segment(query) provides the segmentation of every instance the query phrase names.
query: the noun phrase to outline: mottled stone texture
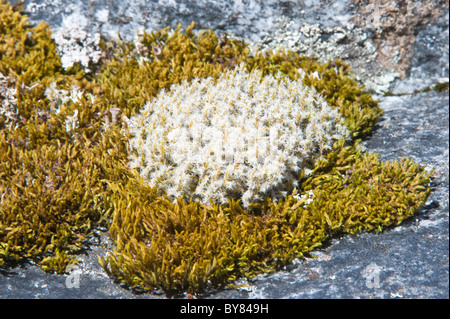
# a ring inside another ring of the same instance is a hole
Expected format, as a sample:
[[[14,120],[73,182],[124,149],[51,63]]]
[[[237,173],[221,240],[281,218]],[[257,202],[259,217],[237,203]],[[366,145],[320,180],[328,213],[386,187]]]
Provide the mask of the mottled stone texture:
[[[138,29],[159,29],[168,25],[175,27],[179,22],[186,28],[195,19],[199,28],[211,28],[218,32],[230,32],[260,46],[275,47],[288,44],[292,49],[303,47],[306,30],[312,30],[310,26],[319,25],[315,47],[321,49],[316,54],[324,58],[345,50],[336,45],[350,46],[346,41],[353,38],[341,36],[348,30],[357,30],[360,47],[361,56],[350,55],[348,60],[363,83],[367,83],[374,92],[393,92],[396,96],[380,96],[381,106],[385,112],[373,134],[361,145],[369,151],[379,153],[381,159],[390,160],[408,157],[434,170],[433,191],[424,207],[409,221],[380,233],[363,234],[332,239],[309,258],[302,259],[274,274],[241,281],[241,288],[211,293],[210,298],[449,298],[449,213],[448,202],[449,180],[449,105],[448,92],[417,92],[440,82],[448,82],[449,73],[448,60],[448,1],[405,1],[373,0],[305,1],[253,0],[244,1],[188,0],[134,1],[132,5],[127,1],[86,0],[70,1],[26,0],[25,9],[34,23],[44,18],[55,31],[61,27],[64,17],[77,12],[87,19],[87,30],[115,37],[119,31],[123,37],[131,39]],[[9,270],[0,269],[0,298],[166,298],[155,294],[135,295],[108,278],[97,263],[96,255],[104,255],[109,244],[105,236],[101,236],[91,250],[84,255],[79,269],[72,273],[80,278],[80,288],[67,288],[66,281],[70,277],[46,274],[33,265],[21,265]],[[334,44],[327,51],[326,42]]]

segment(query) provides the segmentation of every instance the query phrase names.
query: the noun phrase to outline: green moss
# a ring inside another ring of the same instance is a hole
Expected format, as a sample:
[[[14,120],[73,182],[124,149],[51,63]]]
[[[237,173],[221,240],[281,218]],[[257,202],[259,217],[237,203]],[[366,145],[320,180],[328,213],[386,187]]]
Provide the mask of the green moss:
[[[448,91],[449,89],[449,82],[441,82],[443,83],[438,83],[433,86],[433,90],[438,91],[436,92],[441,92]]]
[[[9,75],[14,77],[21,83],[28,85],[32,84],[37,81],[43,81],[47,76],[52,76],[61,71],[61,65],[60,58],[56,53],[56,46],[50,36],[50,31],[48,25],[42,22],[35,27],[30,27],[26,17],[22,15],[9,4],[2,0],[0,2],[0,71],[4,76]]]
[[[226,40],[222,42],[213,32],[203,32],[196,37],[192,31],[193,23],[184,33],[180,32],[180,26],[170,34],[168,28],[149,34],[145,33],[141,40],[141,44],[138,48],[133,43],[120,42],[111,61],[106,65],[104,70],[98,79],[100,91],[104,98],[123,110],[124,114],[129,117],[135,114],[145,102],[150,100],[162,89],[168,89],[170,85],[179,83],[183,81],[210,76],[218,76],[224,69],[236,66],[248,56],[248,50],[243,42]],[[108,45],[104,44],[104,49],[109,49]]]
[[[429,92],[433,90],[437,92],[444,92],[449,90],[449,82],[440,82],[438,83],[430,86],[419,90],[416,90],[412,93],[398,93],[396,94],[390,91],[385,93],[384,96],[390,97],[391,96],[397,96],[414,95],[422,93]]]
[[[0,33],[0,72],[7,74],[14,79],[17,90],[17,111],[20,120],[13,129],[1,128],[0,133],[0,192],[1,196],[0,209],[0,264],[27,258],[33,259],[49,271],[63,272],[67,263],[73,262],[73,258],[66,255],[76,253],[83,248],[93,226],[100,220],[102,213],[102,204],[95,200],[107,186],[100,179],[107,177],[102,172],[111,165],[102,160],[107,140],[100,137],[101,121],[97,113],[102,110],[99,104],[92,105],[86,97],[79,104],[69,103],[57,114],[51,111],[50,103],[44,93],[49,82],[56,81],[69,83],[75,81],[74,76],[61,73],[60,58],[56,53],[56,46],[51,38],[48,26],[41,22],[37,28],[29,28],[26,19],[2,1],[0,5],[1,24]],[[72,115],[75,109],[80,109],[79,128],[74,132],[66,132],[64,123],[67,116]],[[10,43],[15,39],[23,39],[14,45]]]
[[[187,203],[181,200],[175,203],[158,196],[137,179],[131,180],[126,186],[114,185],[115,192],[112,203],[116,212],[110,228],[110,233],[116,247],[108,257],[101,259],[102,264],[110,275],[141,289],[161,288],[168,292],[175,293],[180,291],[197,292],[209,287],[227,284],[242,276],[252,277],[258,273],[275,271],[287,263],[321,245],[326,238],[338,233],[357,233],[363,231],[380,230],[389,225],[396,224],[413,215],[423,203],[429,192],[424,185],[430,176],[410,160],[380,163],[375,155],[363,154],[354,147],[345,147],[341,141],[316,167],[313,176],[303,179],[302,187],[298,190],[300,194],[313,190],[315,200],[305,207],[305,200],[298,200],[293,194],[278,202],[267,201],[253,208],[251,212],[245,211],[239,203],[233,202],[228,206],[208,206],[193,202]]]
[[[107,226],[115,249],[99,260],[108,274],[133,287],[147,290],[161,288],[170,293],[186,291],[196,292],[215,287],[223,287],[243,276],[252,277],[260,273],[274,271],[322,244],[325,239],[336,234],[378,230],[397,224],[414,214],[429,194],[428,185],[430,174],[410,160],[380,162],[375,155],[363,153],[356,148],[356,140],[368,135],[381,113],[378,103],[352,79],[349,67],[338,60],[324,64],[289,52],[250,54],[246,43],[217,36],[212,30],[194,35],[193,25],[183,33],[179,27],[172,33],[167,29],[144,35],[139,45],[123,42],[101,42],[106,57],[89,77],[80,70],[63,70],[47,25],[30,28],[25,18],[2,0],[0,4],[0,72],[13,78],[17,87],[18,102],[16,107],[21,119],[13,129],[1,127],[0,134],[0,264],[7,266],[9,261],[28,259],[36,260],[47,271],[64,272],[68,264],[75,262],[75,254],[87,246],[93,227]],[[121,115],[132,116],[162,89],[185,80],[210,76],[214,77],[242,62],[250,69],[257,68],[272,74],[279,72],[293,79],[300,77],[299,67],[305,71],[304,83],[314,87],[323,94],[331,106],[340,110],[355,141],[346,146],[342,140],[315,167],[311,176],[299,176],[301,186],[283,200],[276,202],[269,200],[245,210],[238,201],[223,206],[202,204],[180,200],[174,203],[145,185],[137,172],[128,169],[128,136],[121,131],[127,126],[120,116],[112,124],[111,108],[120,108]],[[78,102],[70,101],[62,105],[59,113],[52,111],[52,102],[46,98],[45,91],[53,81],[66,90],[77,84],[85,93]],[[65,120],[76,112],[78,116],[78,126],[68,132],[65,128]],[[309,204],[299,196],[310,191],[314,192],[314,201]],[[95,97],[92,101],[86,93],[92,93]]]

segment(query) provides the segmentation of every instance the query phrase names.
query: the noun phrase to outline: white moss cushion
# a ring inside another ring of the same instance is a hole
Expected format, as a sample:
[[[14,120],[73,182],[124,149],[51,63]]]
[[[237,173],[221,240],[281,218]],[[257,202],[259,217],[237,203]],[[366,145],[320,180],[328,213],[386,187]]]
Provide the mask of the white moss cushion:
[[[165,191],[169,196],[189,198],[193,197],[205,203],[226,203],[231,199],[241,199],[245,207],[268,196],[275,198],[282,197],[295,186],[299,172],[312,166],[320,157],[323,151],[331,148],[333,141],[349,137],[341,115],[326,102],[314,89],[304,86],[301,81],[292,81],[285,77],[262,76],[260,71],[246,72],[245,67],[241,66],[235,70],[226,72],[217,80],[210,78],[174,85],[167,91],[162,91],[153,101],[146,103],[140,113],[128,120],[128,129],[133,136],[130,141],[131,150],[130,167],[137,169],[149,185]]]

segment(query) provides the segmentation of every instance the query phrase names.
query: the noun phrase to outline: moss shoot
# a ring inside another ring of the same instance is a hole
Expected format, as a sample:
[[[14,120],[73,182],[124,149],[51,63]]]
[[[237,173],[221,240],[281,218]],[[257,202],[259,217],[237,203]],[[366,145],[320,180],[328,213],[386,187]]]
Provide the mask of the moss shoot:
[[[67,265],[76,262],[76,254],[88,247],[94,229],[106,229],[115,248],[99,260],[106,272],[129,286],[147,291],[162,289],[168,293],[199,292],[232,284],[235,279],[274,271],[322,244],[325,239],[338,234],[380,231],[389,226],[398,224],[415,213],[428,197],[430,173],[409,159],[381,162],[376,155],[362,152],[357,148],[358,141],[369,134],[382,112],[377,103],[351,76],[351,69],[342,61],[330,61],[324,64],[288,51],[258,53],[251,55],[246,43],[210,31],[194,32],[194,24],[185,30],[168,28],[142,36],[139,42],[100,41],[103,57],[88,75],[79,63],[64,71],[49,28],[44,22],[32,28],[16,8],[0,0],[0,102],[8,107],[0,113],[0,265],[5,268],[18,261],[32,260],[48,271],[65,273]],[[250,72],[257,69],[265,75],[281,75],[314,88],[342,117],[351,137],[351,141],[337,141],[309,171],[299,173],[297,187],[276,201],[269,198],[245,208],[239,200],[231,200],[225,204],[204,204],[191,199],[174,201],[144,183],[137,170],[129,168],[130,140],[125,119],[135,115],[163,89],[168,90],[171,85],[208,77],[216,79],[224,72],[242,64]]]

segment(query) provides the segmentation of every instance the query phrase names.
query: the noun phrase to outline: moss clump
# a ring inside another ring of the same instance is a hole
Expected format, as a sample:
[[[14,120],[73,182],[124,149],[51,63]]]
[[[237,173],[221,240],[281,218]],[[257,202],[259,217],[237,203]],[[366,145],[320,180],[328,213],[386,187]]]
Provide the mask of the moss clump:
[[[433,90],[438,91],[436,92],[441,92],[448,91],[449,89],[449,82],[441,82],[443,83],[438,83],[433,86]]]
[[[348,133],[338,110],[329,106],[321,95],[300,81],[292,81],[284,76],[276,77],[270,75],[262,76],[258,69],[247,74],[244,64],[234,70],[225,72],[217,79],[210,78],[173,85],[169,92],[163,91],[151,102],[146,103],[141,112],[128,121],[128,130],[133,136],[130,141],[130,168],[136,168],[151,186],[162,190],[169,196],[189,198],[193,197],[204,203],[215,202],[225,204],[231,199],[239,198],[246,208],[250,202],[258,202],[268,196],[272,198],[284,197],[297,181],[299,171],[311,166],[327,150],[331,149],[335,141],[347,137]]]
[[[8,106],[15,109],[14,125],[9,125],[1,112],[0,152],[0,264],[27,258],[39,263],[48,271],[64,272],[66,266],[74,260],[72,255],[82,249],[94,225],[101,220],[102,210],[101,194],[108,187],[101,179],[112,177],[105,175],[117,162],[107,160],[109,156],[114,157],[114,150],[120,151],[120,142],[112,144],[108,138],[101,136],[101,119],[98,113],[102,113],[104,105],[94,103],[86,96],[82,96],[77,103],[70,101],[61,106],[59,112],[54,112],[51,101],[47,98],[45,92],[50,82],[58,81],[67,86],[77,81],[77,75],[61,73],[60,60],[47,25],[41,22],[37,28],[29,28],[27,20],[2,0],[0,4],[0,43],[1,73],[7,74],[11,85],[16,88],[14,105]],[[65,123],[75,111],[79,112],[78,128],[68,132]]]
[[[323,65],[290,52],[262,53],[251,55],[244,42],[228,39],[211,31],[194,34],[193,25],[183,32],[178,28],[171,33],[168,29],[144,35],[139,43],[105,42],[101,44],[106,56],[94,73],[87,75],[80,69],[63,70],[48,28],[43,22],[33,29],[12,6],[0,0],[0,71],[16,88],[17,123],[0,126],[0,264],[7,265],[9,261],[28,259],[36,261],[47,271],[64,272],[68,264],[74,262],[76,254],[88,244],[92,229],[106,225],[115,247],[111,253],[100,260],[107,272],[127,284],[147,290],[160,287],[168,292],[190,291],[195,292],[228,284],[238,277],[273,271],[318,246],[332,234],[377,230],[398,223],[414,214],[427,197],[429,174],[412,161],[380,162],[375,155],[360,153],[353,142],[347,146],[341,141],[318,162],[309,176],[299,175],[299,188],[277,202],[268,199],[245,209],[239,201],[231,201],[226,205],[208,205],[180,200],[174,203],[147,186],[135,171],[128,168],[130,136],[121,132],[127,127],[121,115],[129,117],[138,113],[144,104],[170,85],[210,76],[216,78],[224,71],[244,62],[249,72],[257,68],[265,74],[281,73],[293,80],[302,79],[305,85],[312,86],[324,96],[330,106],[339,110],[355,141],[368,134],[381,113],[376,102],[351,78],[349,67],[337,60]],[[55,109],[55,101],[45,92],[56,85],[60,89],[71,90],[77,85],[80,97],[62,102]],[[305,197],[311,191],[312,198]]]
[[[124,115],[129,117],[137,113],[146,101],[150,100],[162,89],[166,89],[173,84],[178,84],[183,81],[212,76],[219,76],[225,69],[234,67],[245,60],[249,54],[244,42],[225,40],[212,32],[203,32],[196,37],[193,31],[194,23],[183,34],[180,30],[180,26],[171,32],[169,27],[149,34],[145,33],[138,44],[122,42],[114,46],[108,43],[102,43],[103,50],[113,50],[114,54],[111,60],[106,66],[99,79],[102,95],[124,111]]]
[[[274,74],[281,72],[295,81],[299,76],[303,76],[303,81],[305,85],[314,87],[319,92],[320,92],[330,105],[339,109],[340,113],[345,119],[345,123],[354,139],[359,139],[364,137],[371,132],[373,127],[383,112],[378,106],[378,101],[373,100],[371,94],[364,91],[364,87],[359,85],[351,76],[351,68],[346,64],[339,60],[332,61],[322,64],[311,58],[302,56],[290,51],[286,52],[282,51],[274,53],[270,51],[266,54],[258,53],[251,57],[247,61],[250,69],[257,68],[262,70],[266,74]]]
[[[252,277],[258,273],[275,271],[287,263],[321,245],[326,238],[338,233],[357,233],[363,231],[381,230],[387,226],[396,224],[413,215],[423,203],[429,192],[424,185],[430,176],[410,160],[381,163],[375,155],[363,154],[353,146],[345,147],[341,141],[316,167],[310,178],[301,177],[301,188],[277,203],[270,200],[254,206],[252,212],[243,209],[241,204],[233,201],[227,206],[214,205],[210,206],[181,200],[174,203],[167,198],[157,196],[154,190],[145,186],[138,180],[132,180],[124,187],[115,186],[114,203],[116,210],[110,229],[111,238],[115,239],[116,246],[111,254],[100,261],[108,273],[126,283],[143,289],[160,288],[172,293],[183,291],[198,292],[212,286],[222,286],[242,276]],[[314,194],[313,201],[309,204],[297,195],[306,193],[311,190]]]
[[[46,77],[52,77],[61,70],[61,64],[60,57],[56,54],[56,45],[50,37],[51,33],[47,24],[43,22],[39,23],[36,27],[31,28],[27,20],[26,16],[22,15],[9,4],[2,0],[0,2],[0,72],[5,76],[12,75],[21,83],[28,85],[32,84],[37,81],[45,80]]]
[[[429,192],[425,187],[429,176],[419,166],[408,161],[382,163],[373,155],[363,154],[353,146],[344,147],[342,140],[314,169],[310,178],[299,176],[300,188],[282,201],[274,202],[268,199],[245,210],[240,202],[232,201],[227,205],[208,205],[180,200],[174,203],[166,197],[159,196],[154,189],[147,187],[137,174],[125,184],[110,184],[115,191],[109,205],[115,211],[109,232],[116,246],[110,255],[100,261],[109,274],[132,286],[144,289],[161,288],[168,292],[201,291],[209,287],[225,285],[242,276],[251,277],[259,273],[272,271],[318,246],[329,236],[338,233],[380,230],[387,225],[396,224],[412,215],[424,201]],[[322,93],[330,105],[340,111],[350,132],[355,140],[368,134],[382,112],[375,101],[350,76],[350,68],[338,60],[322,65],[313,60],[288,52],[249,55],[245,45],[239,43],[233,45],[238,51],[234,61],[245,61],[248,70],[259,69],[265,74],[276,74],[280,72],[292,79],[298,79],[304,73],[303,82]],[[218,77],[218,69],[235,67],[229,63],[216,63],[229,57],[214,59],[212,54],[192,54],[192,47],[181,42],[196,43],[195,48],[201,51],[198,40],[189,30],[183,35],[177,29],[172,36],[165,36],[166,32],[143,36],[141,51],[150,52],[145,60],[130,55],[136,48],[130,44],[123,64],[112,62],[109,72],[126,76],[120,83],[131,83],[130,70],[122,70],[132,63],[127,59],[134,59],[134,77],[150,79],[144,74],[155,68],[166,66],[158,75],[164,75],[164,86],[159,79],[150,83],[162,88],[196,77],[189,72],[187,77],[181,75],[185,64],[196,65],[205,72],[194,71],[198,75]],[[185,61],[181,49],[156,57],[151,48],[177,42],[176,48],[188,48],[192,56],[201,60]],[[138,109],[151,97],[141,91],[133,93],[139,95]],[[199,38],[207,35],[216,46],[221,46],[212,32],[200,34]],[[314,194],[313,202],[308,206],[306,197],[299,196],[310,191]],[[130,87],[126,86],[117,90],[118,97],[128,94]],[[177,68],[169,67],[172,60],[177,60]],[[134,114],[134,110],[128,110],[128,114]]]

